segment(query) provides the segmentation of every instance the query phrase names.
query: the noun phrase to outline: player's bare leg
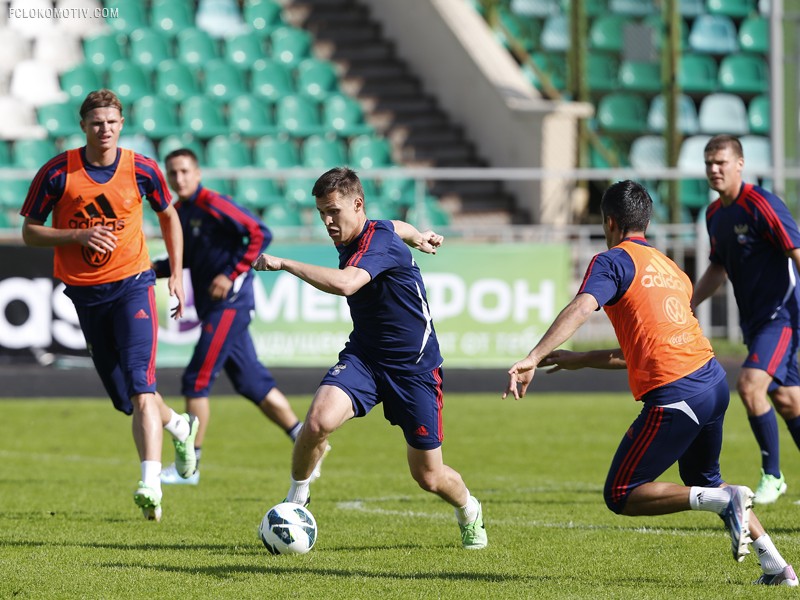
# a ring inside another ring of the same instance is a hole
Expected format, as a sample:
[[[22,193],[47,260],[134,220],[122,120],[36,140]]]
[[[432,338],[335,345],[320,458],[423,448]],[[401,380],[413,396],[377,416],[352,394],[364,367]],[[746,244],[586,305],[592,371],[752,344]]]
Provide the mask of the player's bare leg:
[[[407,445],[407,457],[411,475],[422,489],[435,494],[453,506],[460,527],[463,547],[469,549],[482,549],[488,544],[483,520],[481,504],[468,490],[460,474],[443,462],[441,447],[428,450],[420,450]]]
[[[328,444],[327,440],[330,434],[355,415],[350,398],[344,391],[335,386],[324,385],[319,387],[312,402],[294,446],[292,457],[292,482],[286,498],[287,501],[305,505],[309,496],[309,487],[315,467],[324,455]]]
[[[159,476],[161,468],[161,455],[163,435],[163,401],[153,393],[137,394],[131,398],[133,407],[132,430],[141,464],[142,477],[134,494],[134,501],[141,509],[146,519],[159,521],[161,517],[161,489]]]
[[[298,419],[285,396],[277,387],[273,387],[267,394],[258,405],[263,414],[271,421],[285,430],[288,430],[298,422]]]
[[[195,398],[185,397],[185,407],[187,413],[198,417],[199,421],[198,431],[195,442],[198,447],[202,445],[210,417],[210,402],[208,397],[193,397]]]

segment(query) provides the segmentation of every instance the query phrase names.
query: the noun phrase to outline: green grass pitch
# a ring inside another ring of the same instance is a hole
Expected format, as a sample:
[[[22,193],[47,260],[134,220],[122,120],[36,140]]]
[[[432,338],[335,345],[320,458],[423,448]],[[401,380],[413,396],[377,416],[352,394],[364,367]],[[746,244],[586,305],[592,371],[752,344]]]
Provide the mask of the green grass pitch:
[[[448,395],[445,401],[445,461],[462,473],[470,490],[483,502],[490,547],[482,551],[462,551],[452,507],[418,489],[408,473],[402,434],[384,421],[381,410],[347,424],[330,439],[333,448],[312,491],[311,509],[320,525],[317,546],[306,556],[270,556],[257,538],[255,529],[264,513],[287,493],[290,440],[244,399],[219,397],[212,400],[213,420],[205,443],[200,486],[166,487],[162,523],[145,522],[131,497],[140,473],[127,419],[104,400],[2,400],[0,411],[0,598],[269,598],[348,599],[665,598],[780,597],[798,593],[794,590],[754,588],[760,570],[752,554],[739,565],[731,559],[729,541],[718,516],[695,512],[648,518],[620,517],[605,509],[601,490],[613,451],[640,407],[627,394],[532,394],[520,401],[500,400],[500,390],[494,395]],[[780,502],[757,511],[788,561],[800,565],[800,454],[781,424],[783,467],[790,487]],[[727,480],[756,486],[759,467],[758,451],[739,400],[734,395],[728,412],[722,467]],[[298,415],[305,413],[309,398],[291,398]],[[678,481],[674,467],[663,478]],[[175,398],[167,398],[175,408],[183,404]],[[170,443],[163,460],[172,461]]]

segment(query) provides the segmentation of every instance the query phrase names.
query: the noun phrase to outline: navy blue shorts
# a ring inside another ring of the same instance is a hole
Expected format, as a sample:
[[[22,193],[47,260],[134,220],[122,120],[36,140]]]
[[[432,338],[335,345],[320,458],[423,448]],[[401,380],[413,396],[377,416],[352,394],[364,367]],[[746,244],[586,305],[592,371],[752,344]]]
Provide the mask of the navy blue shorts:
[[[248,328],[252,317],[249,309],[226,308],[221,304],[219,309],[213,311],[201,322],[201,335],[196,345],[191,359],[182,377],[182,395],[191,398],[208,397],[220,370],[224,369],[238,393],[257,404],[276,386],[275,381],[269,370],[259,362]]]
[[[704,392],[693,397],[670,404],[656,404],[645,402],[641,412],[625,434],[617,450],[611,465],[604,488],[604,495],[607,506],[617,514],[623,511],[629,495],[637,486],[654,481],[677,461],[681,478],[686,486],[719,487],[723,482],[720,472],[719,459],[723,436],[723,424],[725,412],[729,403],[730,393],[727,380],[723,378]]]
[[[355,355],[342,352],[339,357],[339,362],[329,370],[319,385],[329,385],[339,387],[350,397],[356,417],[363,417],[379,403],[383,404],[384,416],[393,425],[399,426],[403,431],[408,445],[418,450],[428,450],[441,447],[443,439],[442,413],[443,405],[443,373],[441,367],[421,374],[400,374],[376,368]]]
[[[149,277],[133,278],[125,293],[112,301],[86,306],[75,306],[81,328],[97,372],[116,409],[129,415],[133,412],[131,397],[143,393],[154,393],[156,389],[156,360],[158,319],[153,282]]]
[[[797,353],[799,349],[800,339],[797,329],[784,320],[770,322],[762,327],[747,341],[748,355],[742,366],[766,371],[773,379],[770,390],[778,386],[800,386],[800,373],[798,369]]]

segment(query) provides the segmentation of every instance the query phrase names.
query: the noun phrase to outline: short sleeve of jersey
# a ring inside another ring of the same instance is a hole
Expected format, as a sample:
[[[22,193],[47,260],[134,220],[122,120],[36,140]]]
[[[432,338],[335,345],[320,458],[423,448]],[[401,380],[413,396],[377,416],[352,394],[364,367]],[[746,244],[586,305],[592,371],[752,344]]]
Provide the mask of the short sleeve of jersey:
[[[31,183],[20,213],[24,217],[29,217],[38,221],[45,222],[52,211],[54,205],[60,198],[64,191],[66,181],[67,159],[66,152],[60,154],[41,167]]]
[[[169,206],[171,199],[171,195],[167,187],[163,174],[157,164],[154,160],[139,154],[135,154],[134,159],[137,184],[142,195],[147,198],[153,209],[159,212],[164,210]]]
[[[373,280],[383,272],[396,267],[401,264],[401,254],[398,250],[398,246],[405,248],[405,244],[398,238],[390,221],[369,221],[365,232],[360,240],[358,249],[347,261],[344,266],[354,266],[366,270]]]
[[[784,252],[800,247],[800,231],[786,204],[773,194],[755,185],[748,195],[747,200],[753,207],[753,211],[757,216],[756,223],[763,236],[771,241],[779,249]]]
[[[623,250],[616,247],[595,256],[590,263],[585,274],[583,281],[578,293],[586,293],[591,295],[598,301],[598,309],[603,306],[615,304],[627,290],[633,280],[635,268],[632,258]]]

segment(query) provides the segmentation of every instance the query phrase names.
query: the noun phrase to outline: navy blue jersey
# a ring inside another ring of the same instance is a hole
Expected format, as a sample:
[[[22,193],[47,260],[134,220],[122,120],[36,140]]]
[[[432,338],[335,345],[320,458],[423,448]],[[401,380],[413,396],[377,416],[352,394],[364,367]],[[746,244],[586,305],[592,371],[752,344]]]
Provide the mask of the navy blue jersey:
[[[718,198],[706,209],[706,222],[711,244],[710,261],[723,266],[732,284],[740,315],[740,324],[746,340],[758,328],[784,311],[788,302],[796,305],[800,300],[797,287],[797,272],[792,260],[785,253],[800,246],[800,231],[786,205],[776,196],[760,187],[744,183],[736,201],[726,208]]]
[[[346,346],[347,350],[354,352],[370,363],[382,368],[405,373],[419,373],[432,371],[441,365],[442,359],[429,308],[422,276],[409,248],[394,231],[391,221],[368,221],[360,235],[350,244],[337,246],[340,270],[350,265],[366,270],[373,279],[357,292],[347,298],[354,327]]]
[[[207,292],[216,275],[225,274],[234,282],[226,300],[226,306],[250,310],[254,307],[252,263],[267,246],[273,237],[263,222],[250,211],[234,202],[231,198],[200,186],[190,199],[178,201],[175,205],[182,226],[184,243],[183,266],[190,269],[195,306],[198,316],[203,319],[215,304]],[[169,276],[170,266],[168,260],[160,260],[155,263],[157,276]]]
[[[595,256],[590,263],[578,293],[586,293],[591,295],[598,301],[598,310],[604,306],[611,306],[618,302],[628,289],[636,273],[635,265],[630,255],[620,248],[614,247]],[[687,398],[702,392],[710,385],[714,385],[724,375],[724,371],[716,360],[712,360],[695,372],[673,382],[654,389],[643,396],[641,400],[658,404],[674,402],[676,398]],[[641,245],[649,245],[645,239],[640,237],[625,238]]]

